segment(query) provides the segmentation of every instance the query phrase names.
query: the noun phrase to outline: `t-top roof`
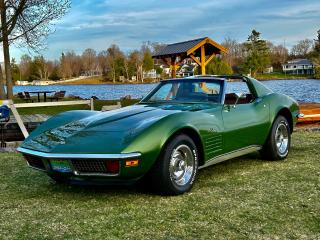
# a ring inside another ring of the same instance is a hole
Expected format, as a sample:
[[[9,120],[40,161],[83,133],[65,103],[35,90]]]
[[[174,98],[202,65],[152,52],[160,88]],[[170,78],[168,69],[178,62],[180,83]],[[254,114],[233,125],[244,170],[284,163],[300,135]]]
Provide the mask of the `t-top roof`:
[[[209,54],[217,53],[218,54],[222,52],[226,52],[227,51],[224,47],[207,37],[202,37],[204,38],[200,38],[192,40],[181,42],[170,44],[165,47],[158,52],[154,55],[153,56],[154,58],[169,57],[175,55],[188,55],[191,53],[187,52],[191,50],[194,48],[198,45],[205,45],[206,49],[206,53]],[[195,52],[200,51],[199,49],[195,49]]]

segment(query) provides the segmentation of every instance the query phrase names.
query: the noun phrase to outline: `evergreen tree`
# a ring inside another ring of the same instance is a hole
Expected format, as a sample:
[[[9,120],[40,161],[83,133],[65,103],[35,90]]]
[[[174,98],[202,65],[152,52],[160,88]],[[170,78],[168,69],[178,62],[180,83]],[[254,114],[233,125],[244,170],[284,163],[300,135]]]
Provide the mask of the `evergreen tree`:
[[[262,73],[263,71],[270,63],[269,49],[265,40],[260,39],[260,33],[255,30],[252,30],[252,32],[249,36],[247,41],[244,45],[246,54],[246,57],[243,65],[242,66],[243,71],[246,73],[251,73],[254,77],[258,71]]]
[[[206,73],[209,74],[221,75],[224,74],[232,74],[233,72],[232,68],[231,67],[227,62],[223,61],[219,58],[215,57],[206,67]]]
[[[154,66],[154,62],[152,58],[152,55],[150,49],[146,49],[143,56],[143,69],[144,71],[148,71],[152,70]]]

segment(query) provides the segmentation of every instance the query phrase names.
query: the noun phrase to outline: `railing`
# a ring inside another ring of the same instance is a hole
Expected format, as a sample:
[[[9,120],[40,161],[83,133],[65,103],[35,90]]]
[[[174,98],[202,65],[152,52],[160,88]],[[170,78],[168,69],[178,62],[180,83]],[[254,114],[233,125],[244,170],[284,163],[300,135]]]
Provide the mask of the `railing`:
[[[15,104],[12,100],[0,100],[0,105],[6,105],[11,109],[12,113],[14,116],[20,129],[26,139],[29,135],[29,134],[17,110],[17,108],[21,108],[40,107],[50,107],[57,106],[78,105],[89,105],[92,112],[94,109],[94,102],[92,97],[91,99],[87,100],[68,101],[54,102],[48,102],[28,103],[19,103]]]

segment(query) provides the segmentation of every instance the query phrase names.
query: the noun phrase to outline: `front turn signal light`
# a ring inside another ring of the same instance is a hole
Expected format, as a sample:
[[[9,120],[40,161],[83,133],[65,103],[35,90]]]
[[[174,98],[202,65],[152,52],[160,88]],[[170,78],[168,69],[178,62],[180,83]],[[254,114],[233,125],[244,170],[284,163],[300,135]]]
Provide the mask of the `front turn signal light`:
[[[139,165],[139,160],[126,160],[125,162],[125,166],[128,167],[134,167]]]

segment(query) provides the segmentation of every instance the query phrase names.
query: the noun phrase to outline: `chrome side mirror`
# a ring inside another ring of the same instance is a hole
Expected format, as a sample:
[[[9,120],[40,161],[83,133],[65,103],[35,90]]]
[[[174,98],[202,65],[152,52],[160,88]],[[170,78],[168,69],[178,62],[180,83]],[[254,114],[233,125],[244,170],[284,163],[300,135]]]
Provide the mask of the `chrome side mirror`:
[[[239,100],[241,99],[245,99],[246,97],[246,93],[242,92],[237,92],[239,93],[235,93],[237,97],[235,104],[234,103],[233,108],[235,108],[238,103]]]

